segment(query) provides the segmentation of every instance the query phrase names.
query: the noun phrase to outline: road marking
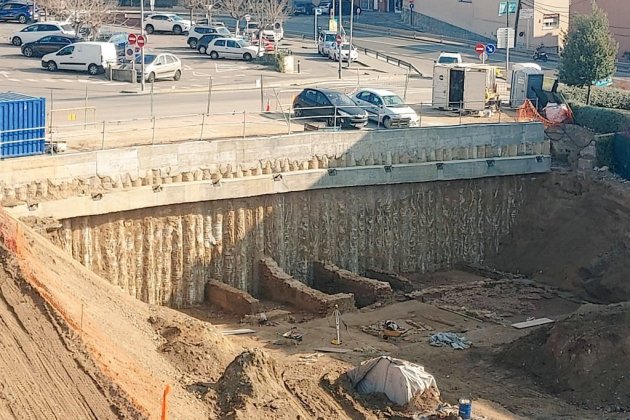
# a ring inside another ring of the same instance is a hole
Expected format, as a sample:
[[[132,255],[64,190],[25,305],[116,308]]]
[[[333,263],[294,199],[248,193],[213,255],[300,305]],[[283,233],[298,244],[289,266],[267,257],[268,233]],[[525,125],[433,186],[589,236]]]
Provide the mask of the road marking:
[[[35,79],[26,79],[24,80],[30,82],[34,83],[38,81]]]
[[[8,80],[14,82],[20,82],[20,80],[16,79],[9,78]]]

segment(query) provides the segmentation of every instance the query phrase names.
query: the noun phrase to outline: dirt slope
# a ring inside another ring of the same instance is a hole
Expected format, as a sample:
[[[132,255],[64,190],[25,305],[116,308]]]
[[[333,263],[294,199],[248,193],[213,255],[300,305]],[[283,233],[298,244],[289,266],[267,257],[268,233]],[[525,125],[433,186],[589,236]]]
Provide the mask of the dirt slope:
[[[107,382],[91,361],[73,341],[67,328],[46,303],[29,287],[12,257],[4,247],[0,247],[0,356],[0,375],[2,382],[0,389],[0,418],[49,418],[114,419],[120,416],[129,417],[136,412],[129,408],[124,398],[107,388]],[[111,405],[123,408],[120,412]]]
[[[603,306],[597,305],[586,305],[564,320],[559,321],[552,327],[539,329],[533,333],[509,344],[499,357],[500,361],[534,374],[543,385],[553,393],[570,402],[594,409],[602,409],[609,412],[625,410],[630,411],[630,381],[628,377],[630,370],[630,337],[627,332],[630,321],[630,303]]]
[[[553,173],[543,178],[539,188],[527,191],[527,202],[518,217],[510,235],[502,241],[498,255],[490,256],[487,263],[505,271],[524,273],[554,286],[574,291],[594,301],[603,303],[629,301],[630,297],[630,267],[627,263],[630,257],[630,189],[626,184],[580,176],[574,173]]]
[[[2,284],[6,317],[2,314],[0,345],[8,350],[22,347],[15,360],[3,356],[0,360],[0,372],[14,372],[20,390],[18,394],[23,398],[35,396],[32,403],[56,413],[67,403],[70,407],[63,418],[110,418],[118,416],[109,407],[108,394],[121,399],[112,402],[134,418],[159,418],[162,392],[168,383],[172,387],[169,402],[170,419],[207,419],[211,417],[211,407],[184,388],[192,381],[206,379],[213,371],[217,378],[237,352],[213,327],[167,308],[149,306],[131,297],[94,274],[43,238],[0,211],[0,239],[16,258],[16,270],[4,271],[8,279]],[[171,362],[163,347],[167,341],[148,320],[152,317],[159,317],[168,325],[200,325],[212,339],[202,346],[203,354],[197,355],[213,362],[202,372],[186,372],[182,367]],[[1,418],[28,418],[28,401],[11,403],[15,397],[5,387],[0,396],[6,403],[0,405],[0,414],[11,413],[10,408],[14,404],[18,412]],[[82,368],[87,372],[80,375],[80,365],[71,370],[72,346],[83,346],[87,367],[91,362],[97,369]],[[38,377],[33,367],[41,363],[40,350],[59,360],[38,368],[45,373]],[[17,270],[21,271],[22,285],[18,282],[11,286],[11,281],[16,281]],[[60,383],[58,391],[49,384]],[[74,387],[63,385],[75,381]]]

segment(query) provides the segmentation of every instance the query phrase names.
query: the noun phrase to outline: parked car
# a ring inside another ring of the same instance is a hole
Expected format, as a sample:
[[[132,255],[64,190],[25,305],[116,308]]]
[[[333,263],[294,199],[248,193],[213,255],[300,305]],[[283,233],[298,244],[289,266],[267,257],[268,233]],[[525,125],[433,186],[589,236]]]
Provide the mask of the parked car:
[[[370,119],[387,128],[419,127],[420,122],[419,116],[412,108],[405,104],[404,100],[394,93],[390,91],[379,89],[361,89],[354,94],[353,98],[356,104],[366,110]]]
[[[42,57],[41,66],[50,71],[65,70],[86,71],[92,75],[104,72],[104,69],[111,65],[117,64],[118,60],[115,45],[111,43],[103,42],[79,42],[64,47],[56,52],[47,54]]]
[[[207,54],[209,54],[212,59],[223,58],[242,59],[246,61],[250,61],[255,57],[259,57],[264,55],[264,51],[250,44],[244,40],[236,38],[216,38],[207,46]]]
[[[39,18],[38,10],[34,8],[33,4],[29,4],[18,1],[10,1],[3,3],[0,7],[0,21],[17,21],[22,24],[29,22],[37,21]]]
[[[202,25],[216,27],[223,26],[221,27],[226,27],[226,26],[223,22],[212,19],[205,18],[201,18],[201,19],[195,21],[196,26],[197,25]]]
[[[274,42],[282,40],[284,36],[283,26],[279,22],[275,24],[274,23],[274,27],[269,27],[265,29],[262,30],[262,36],[270,41]]]
[[[149,34],[156,32],[171,32],[177,35],[188,33],[193,24],[190,20],[186,20],[175,14],[153,14],[145,17],[145,31]]]
[[[320,31],[318,38],[318,53],[324,56],[328,56],[330,49],[336,45],[336,39],[337,33],[332,31]]]
[[[331,2],[322,2],[318,7],[321,9],[323,17],[330,14],[331,5]]]
[[[24,43],[34,42],[43,37],[49,35],[77,36],[71,24],[58,22],[43,22],[41,23],[35,23],[25,27],[19,31],[15,32],[8,38],[10,43],[16,46],[20,46]]]
[[[174,55],[169,53],[144,53],[144,80],[152,84],[155,80],[171,78],[176,81],[181,80],[182,70],[182,65],[180,59]],[[138,70],[137,81],[141,82],[141,75],[139,70],[142,63],[141,55],[136,58],[136,69]]]
[[[368,115],[366,111],[357,106],[355,102],[346,94],[330,89],[316,88],[306,88],[293,100],[293,107],[295,118],[308,117],[313,117],[325,120],[328,126],[352,127],[359,128],[364,127],[367,123],[368,119]]]
[[[191,49],[197,49],[197,45],[199,40],[203,35],[210,34],[216,34],[220,35],[224,37],[231,37],[231,34],[229,30],[223,26],[194,25],[190,30],[187,39],[187,43]]]
[[[460,64],[464,62],[460,53],[445,52],[441,52],[436,62],[436,63],[441,64]]]
[[[301,2],[299,3],[294,3],[293,10],[293,15],[297,16],[300,15],[310,15],[314,14],[314,10],[315,6],[310,2]]]
[[[197,48],[198,52],[202,54],[206,54],[207,52],[208,45],[215,39],[220,38],[224,38],[222,35],[218,34],[204,34],[197,42]]]
[[[251,43],[252,45],[257,47],[258,43],[262,41],[262,49],[266,52],[271,52],[275,50],[275,48],[274,43],[263,37],[264,38],[253,38]]]
[[[333,47],[329,49],[329,59],[337,61],[339,60],[339,56],[341,55],[342,61],[349,62],[347,61],[353,62],[358,60],[358,52],[354,44],[350,49],[350,44],[347,42],[343,42],[340,46],[335,43]]]
[[[36,41],[24,44],[21,47],[22,54],[27,57],[41,57],[49,53],[55,52],[66,46],[80,41],[80,38],[60,35],[48,35]]]

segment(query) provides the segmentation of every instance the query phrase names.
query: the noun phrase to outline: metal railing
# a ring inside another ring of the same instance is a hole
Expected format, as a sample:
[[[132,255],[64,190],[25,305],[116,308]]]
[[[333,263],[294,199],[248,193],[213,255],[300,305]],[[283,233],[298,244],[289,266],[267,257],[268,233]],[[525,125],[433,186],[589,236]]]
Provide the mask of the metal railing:
[[[49,142],[59,149],[74,152],[192,141],[209,141],[233,138],[266,137],[299,133],[312,130],[335,131],[344,128],[359,128],[366,131],[393,128],[407,128],[456,125],[479,123],[498,123],[514,121],[513,111],[501,107],[499,102],[489,107],[480,101],[463,103],[452,102],[439,111],[428,103],[410,103],[405,105],[414,110],[407,115],[395,115],[386,109],[372,106],[349,105],[345,107],[311,107],[294,109],[291,104],[279,104],[276,111],[256,112],[202,113],[103,121],[84,122],[73,124],[54,125],[49,135]],[[368,118],[350,115],[369,113]],[[474,110],[466,109],[470,105]]]

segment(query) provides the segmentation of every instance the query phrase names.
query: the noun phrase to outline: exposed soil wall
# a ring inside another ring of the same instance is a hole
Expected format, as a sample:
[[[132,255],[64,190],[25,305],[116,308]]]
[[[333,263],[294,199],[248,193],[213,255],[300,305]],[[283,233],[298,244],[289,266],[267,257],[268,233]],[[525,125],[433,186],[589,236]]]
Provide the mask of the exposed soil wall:
[[[287,273],[308,284],[312,278],[312,260],[324,260],[356,273],[372,268],[395,272],[424,272],[447,268],[461,261],[480,263],[490,253],[497,253],[500,239],[509,233],[524,202],[527,192],[540,183],[540,178],[518,177],[333,189],[182,205],[63,220],[61,228],[52,234],[53,241],[87,267],[137,298],[150,303],[180,307],[203,301],[206,278],[213,278],[257,296],[259,289],[258,261],[265,255],[272,257]]]
[[[512,231],[500,241],[498,252],[488,258],[488,264],[509,272],[519,272],[558,287],[574,291],[593,301],[600,302],[621,302],[630,300],[630,192],[628,185],[592,175],[582,176],[571,173],[555,173],[541,178],[540,188],[531,191]]]

